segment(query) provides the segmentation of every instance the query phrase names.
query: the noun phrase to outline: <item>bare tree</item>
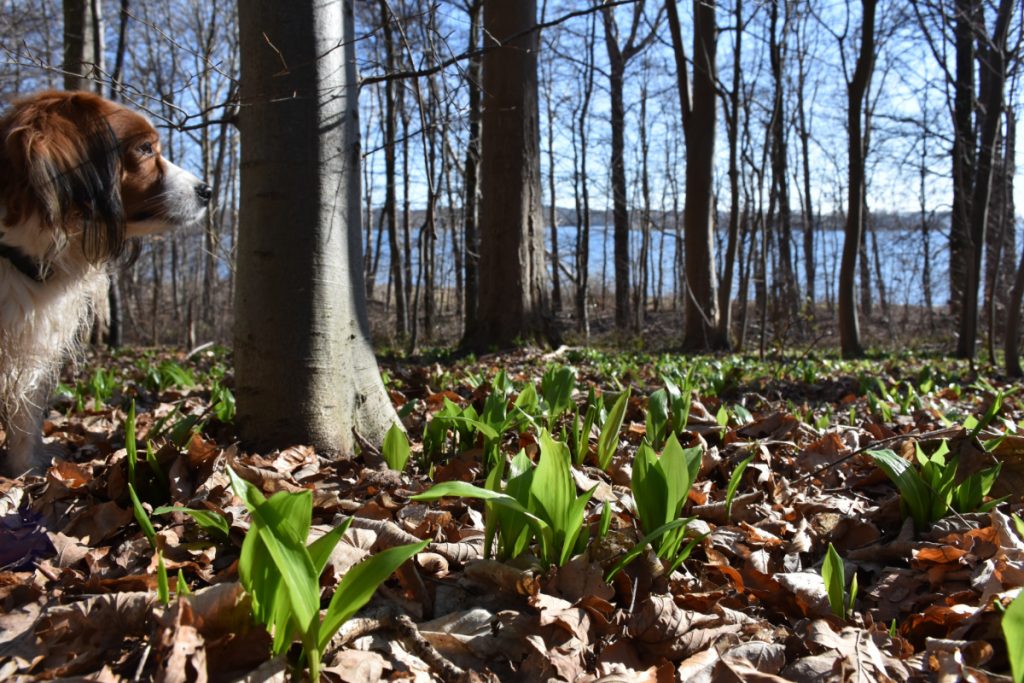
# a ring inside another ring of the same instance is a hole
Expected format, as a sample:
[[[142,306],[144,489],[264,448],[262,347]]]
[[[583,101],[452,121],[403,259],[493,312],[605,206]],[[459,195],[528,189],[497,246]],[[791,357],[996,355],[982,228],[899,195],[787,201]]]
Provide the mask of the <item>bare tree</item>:
[[[102,86],[104,74],[104,52],[102,0],[63,0],[64,34],[64,57],[62,67],[64,74],[64,89],[69,90],[90,90],[102,94]]]
[[[858,251],[862,241],[865,181],[865,155],[863,125],[864,100],[869,87],[874,68],[875,52],[875,20],[876,0],[861,0],[862,13],[859,53],[853,75],[847,82],[848,105],[847,116],[848,138],[848,194],[847,217],[839,279],[839,325],[841,352],[847,358],[862,356],[863,351],[860,340],[859,326],[854,298],[854,283]]]
[[[626,68],[630,60],[645,49],[655,39],[659,16],[652,22],[648,34],[641,38],[639,31],[645,19],[646,0],[640,0],[634,4],[632,18],[628,35],[624,43],[620,45],[619,31],[613,8],[607,5],[602,6],[602,15],[605,31],[605,41],[609,62],[609,92],[611,111],[611,174],[614,226],[615,323],[618,330],[625,330],[630,322],[629,234],[630,222],[627,203],[625,163],[625,110],[624,89]]]
[[[305,1],[285,4],[272,0],[249,0],[239,5],[242,64],[240,126],[242,130],[241,219],[236,300],[235,356],[239,430],[244,439],[262,448],[307,443],[326,453],[352,453],[354,432],[378,444],[397,417],[384,389],[370,344],[361,258],[357,81],[354,56],[354,20],[351,0]]]
[[[512,3],[501,0],[484,0],[484,32],[489,49],[483,56],[483,101],[481,150],[480,269],[487,276],[480,279],[477,324],[471,344],[477,348],[502,347],[521,341],[547,342],[551,337],[544,259],[544,226],[541,208],[541,189],[537,58],[538,34],[528,30],[536,24],[536,0],[522,0]]]
[[[716,6],[714,0],[694,0],[693,75],[692,95],[690,87],[687,62],[675,0],[666,0],[677,73],[682,120],[687,150],[686,184],[684,216],[685,250],[685,270],[681,287],[686,300],[686,311],[683,346],[691,350],[721,348],[727,343],[720,337],[718,300],[714,250],[714,142],[717,118],[716,67]]]
[[[980,287],[982,256],[988,222],[993,178],[993,162],[1004,106],[1003,96],[1006,77],[1007,39],[1013,0],[1000,0],[991,37],[984,42],[979,58],[979,69],[981,80],[980,132],[977,162],[970,202],[970,232],[964,255],[966,262],[966,276],[964,281],[957,349],[958,357],[973,359],[975,355],[978,324],[978,296]]]

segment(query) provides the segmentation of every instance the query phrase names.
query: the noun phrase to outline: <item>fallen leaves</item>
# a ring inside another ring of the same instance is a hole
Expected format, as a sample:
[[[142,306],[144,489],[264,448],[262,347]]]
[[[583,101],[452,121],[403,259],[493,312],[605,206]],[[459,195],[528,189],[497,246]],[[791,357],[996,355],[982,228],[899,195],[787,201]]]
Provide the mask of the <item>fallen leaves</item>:
[[[44,477],[0,484],[0,679],[33,680],[80,677],[93,680],[256,681],[287,679],[289,660],[269,657],[270,636],[251,620],[249,602],[237,581],[236,561],[250,518],[228,488],[225,464],[266,493],[313,490],[313,540],[352,515],[355,522],[327,560],[319,587],[325,605],[347,571],[370,553],[427,538],[432,543],[385,584],[371,603],[336,635],[323,659],[325,680],[358,683],[380,680],[513,680],[666,682],[991,680],[1009,668],[997,604],[1006,606],[1024,585],[1024,543],[1008,513],[1020,514],[1022,438],[1008,427],[1022,418],[1021,403],[1008,394],[998,422],[979,434],[1004,437],[987,452],[963,428],[946,425],[945,415],[981,414],[991,399],[973,395],[969,384],[943,386],[906,413],[893,406],[892,420],[872,412],[854,378],[836,378],[832,392],[791,381],[780,394],[771,378],[748,376],[727,391],[698,387],[680,443],[703,447],[700,473],[681,514],[697,517],[686,533],[699,541],[689,559],[674,572],[647,551],[608,584],[605,573],[642,535],[629,485],[634,453],[646,434],[645,397],[661,386],[655,362],[613,369],[576,357],[581,393],[631,389],[610,471],[595,466],[600,427],[592,428],[584,464],[570,469],[574,492],[595,491],[581,524],[590,544],[562,566],[545,568],[530,555],[508,563],[483,557],[484,503],[451,498],[424,504],[409,498],[431,486],[425,471],[398,473],[357,458],[330,461],[305,445],[256,454],[235,446],[229,426],[210,419],[210,394],[204,386],[155,388],[136,378],[134,362],[121,356],[123,387],[99,409],[50,415],[46,437],[65,452]],[[947,516],[920,533],[903,520],[894,487],[860,450],[879,443],[911,455],[914,437],[948,439],[970,468],[1004,463],[996,491],[1012,499],[988,513]],[[480,410],[499,366],[508,374],[508,405],[544,372],[543,360],[525,351],[467,366],[391,366],[389,395],[404,411],[414,462],[426,463],[421,436],[435,414],[449,405]],[[145,509],[153,519],[171,581],[171,600],[165,607],[157,601],[155,557],[128,504],[123,405],[131,397],[137,401],[139,444],[153,439],[152,458],[137,465],[146,479]],[[485,474],[484,442],[464,443],[452,430],[433,466],[433,481],[481,482]],[[832,542],[860,587],[848,619],[833,617],[821,576],[821,560]],[[536,459],[538,435],[526,420],[498,444],[507,456],[523,447]],[[752,455],[729,510],[725,489],[736,466]],[[204,525],[177,509],[153,515],[161,506],[185,506],[221,521]],[[217,358],[200,353],[194,377]],[[603,506],[608,505],[609,532],[599,536]]]

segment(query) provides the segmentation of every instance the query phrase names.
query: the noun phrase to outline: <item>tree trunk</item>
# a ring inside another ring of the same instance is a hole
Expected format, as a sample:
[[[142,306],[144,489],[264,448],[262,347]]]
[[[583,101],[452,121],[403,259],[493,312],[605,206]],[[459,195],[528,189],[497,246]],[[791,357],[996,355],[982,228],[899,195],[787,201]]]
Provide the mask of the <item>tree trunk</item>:
[[[370,344],[361,258],[359,139],[352,0],[298,0],[286,4],[271,0],[249,0],[239,4],[242,108],[239,115],[242,141],[240,232],[237,263],[235,357],[239,431],[243,439],[258,448],[276,448],[307,443],[327,454],[353,453],[354,431],[375,444],[398,419],[385,391]],[[282,73],[282,60],[290,66]]]
[[[588,130],[588,115],[595,77],[594,58],[594,46],[596,30],[596,20],[591,16],[587,44],[582,87],[582,99],[576,123],[579,127],[579,168],[580,202],[577,206],[577,243],[576,270],[577,278],[576,301],[577,328],[588,340],[590,333],[590,325],[588,304],[589,290],[590,210],[587,162]]]
[[[788,0],[771,3],[769,46],[770,62],[773,79],[773,92],[774,98],[770,129],[771,139],[772,185],[777,204],[778,230],[776,231],[779,250],[779,267],[776,273],[779,283],[781,311],[785,319],[791,319],[796,315],[798,300],[791,247],[792,235],[789,195],[788,156],[786,133],[787,122],[785,110],[784,73],[786,50],[786,33],[789,29],[790,4]],[[781,28],[782,38],[778,36],[777,24],[780,3],[784,8],[783,24]]]
[[[615,322],[617,330],[627,330],[630,321],[629,228],[625,167],[625,120],[624,83],[625,61],[619,48],[616,35],[613,29],[612,9],[606,8],[602,11],[605,18],[605,33],[609,62],[609,83],[611,138],[611,154],[610,165],[614,228],[613,228],[615,296]]]
[[[552,295],[551,307],[554,313],[560,312],[562,307],[561,286],[561,280],[559,272],[558,213],[556,203],[556,191],[554,137],[555,118],[554,111],[554,75],[550,73],[546,81],[547,148],[548,168],[548,185],[550,240]]]
[[[953,317],[959,320],[962,316],[962,302],[969,261],[967,250],[970,237],[970,199],[975,161],[974,96],[975,79],[974,24],[977,14],[978,0],[955,0],[955,18],[954,31],[956,72],[954,86],[952,165],[953,192],[949,243],[950,307]]]
[[[1009,298],[1008,304],[1004,350],[1007,375],[1018,378],[1024,376],[1020,361],[1020,324],[1022,300],[1024,296],[1024,253],[1022,253],[1016,272],[1013,288]]]
[[[1013,0],[1001,0],[998,11],[991,43],[984,51],[981,61],[981,73],[983,98],[976,175],[970,203],[970,238],[965,251],[967,274],[964,283],[957,352],[958,357],[974,359],[978,324],[978,298],[980,283],[982,257],[988,220],[993,174],[993,161],[998,134],[1002,118],[1004,84],[1006,77],[1006,45],[1010,16],[1014,4]]]
[[[683,347],[689,350],[704,350],[724,347],[725,341],[719,335],[719,318],[714,248],[714,209],[713,178],[717,96],[716,91],[716,8],[714,0],[693,0],[694,29],[693,58],[694,63],[692,100],[689,94],[687,67],[677,11],[674,0],[668,0],[667,7],[676,66],[679,77],[679,91],[687,156],[684,215],[685,255],[685,270],[681,287],[685,300],[686,310]]]
[[[739,168],[739,112],[742,83],[742,71],[741,67],[743,22],[743,0],[735,0],[734,14],[735,22],[735,42],[733,54],[733,68],[732,89],[727,94],[726,119],[729,154],[728,174],[730,190],[730,206],[728,230],[728,238],[724,263],[723,279],[719,291],[719,325],[718,336],[724,343],[726,349],[731,347],[731,331],[732,311],[731,300],[735,266],[739,247],[740,191]]]
[[[469,59],[466,69],[468,97],[468,138],[465,156],[464,185],[464,242],[465,246],[464,301],[464,340],[472,339],[476,329],[478,293],[478,265],[479,255],[478,234],[479,180],[481,109],[481,55],[475,54]],[[480,45],[482,0],[473,0],[468,7],[469,19],[469,50],[477,50]]]
[[[407,302],[403,252],[398,233],[396,148],[397,144],[397,119],[396,82],[390,79],[385,83],[384,124],[384,136],[383,145],[385,161],[385,200],[383,210],[385,220],[387,224],[391,286],[395,296],[395,326],[394,331],[397,341],[401,343],[408,335],[408,326]],[[397,66],[391,16],[387,0],[381,0],[380,4],[385,63],[389,69],[394,70]]]
[[[844,358],[851,358],[863,355],[860,339],[854,289],[858,252],[862,243],[865,175],[865,152],[862,127],[864,102],[873,71],[875,43],[874,38],[876,0],[862,0],[862,15],[861,38],[858,58],[852,79],[847,83],[848,97],[848,209],[839,279],[839,325],[841,352]]]
[[[104,75],[103,13],[101,0],[63,0],[64,32],[64,54],[62,68],[64,75],[64,89],[69,90],[90,90],[100,94],[104,93],[101,80]]]
[[[537,32],[525,32],[536,23],[536,1],[527,0],[511,3],[501,0],[484,0],[484,42],[494,46],[483,56],[483,92],[481,178],[481,222],[480,269],[486,276],[479,282],[478,327],[471,344],[479,349],[532,341],[544,344],[551,340],[544,262],[544,227],[541,205],[541,192],[537,54]]]

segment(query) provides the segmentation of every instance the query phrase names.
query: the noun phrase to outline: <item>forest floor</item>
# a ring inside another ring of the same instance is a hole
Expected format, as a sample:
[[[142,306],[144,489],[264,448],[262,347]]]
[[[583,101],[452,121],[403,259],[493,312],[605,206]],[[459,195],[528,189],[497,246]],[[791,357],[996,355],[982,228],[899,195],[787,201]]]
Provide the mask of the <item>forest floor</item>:
[[[1024,597],[1012,602],[1024,584],[1024,404],[1018,384],[957,362],[905,353],[849,363],[818,354],[700,357],[611,353],[579,348],[382,364],[386,385],[410,436],[409,462],[400,472],[383,464],[403,449],[365,446],[357,457],[331,461],[301,443],[280,452],[253,452],[236,443],[230,355],[212,347],[190,355],[161,349],[92,357],[67,375],[45,423],[46,440],[64,453],[43,476],[0,481],[0,680],[280,681],[300,657],[297,643],[277,658],[238,576],[244,538],[258,526],[233,488],[228,469],[276,500],[312,500],[312,523],[291,526],[304,543],[353,518],[340,544],[323,561],[319,601],[325,609],[344,575],[363,558],[422,538],[430,544],[382,584],[371,601],[322,648],[325,680],[804,681],[1010,680],[1010,659],[1024,657]],[[162,512],[173,504],[203,513]],[[900,473],[899,489],[886,472]]]

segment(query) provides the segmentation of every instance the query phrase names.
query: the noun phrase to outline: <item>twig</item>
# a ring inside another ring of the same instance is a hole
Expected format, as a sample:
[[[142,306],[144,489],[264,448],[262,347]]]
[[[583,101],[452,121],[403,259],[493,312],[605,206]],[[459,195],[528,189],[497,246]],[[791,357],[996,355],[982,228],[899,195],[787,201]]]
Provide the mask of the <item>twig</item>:
[[[940,438],[953,437],[966,431],[961,427],[955,426],[922,433],[911,433],[896,435],[875,441],[865,446],[861,447],[834,461],[826,464],[809,473],[794,480],[791,485],[800,483],[807,479],[815,477],[828,470],[835,467],[868,450],[874,449],[886,444],[910,438],[915,438],[919,440],[929,440]]]
[[[331,645],[341,647],[356,639],[385,629],[395,632],[403,641],[409,651],[428,665],[438,678],[446,683],[465,683],[476,680],[482,680],[483,677],[466,671],[449,660],[435,648],[421,634],[417,626],[406,614],[385,614],[378,617],[355,618],[348,621],[333,639]]]

